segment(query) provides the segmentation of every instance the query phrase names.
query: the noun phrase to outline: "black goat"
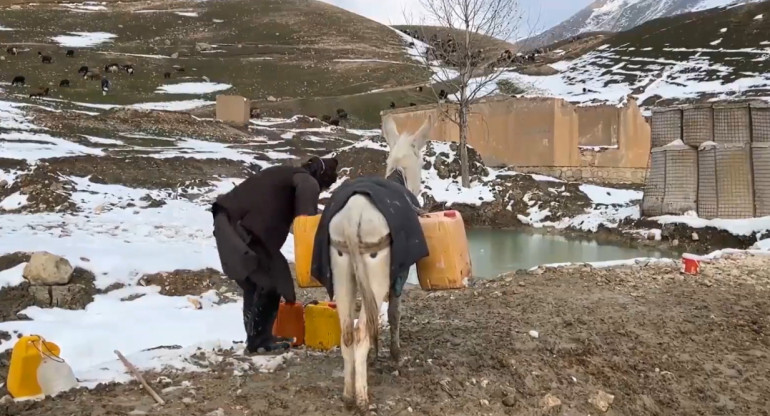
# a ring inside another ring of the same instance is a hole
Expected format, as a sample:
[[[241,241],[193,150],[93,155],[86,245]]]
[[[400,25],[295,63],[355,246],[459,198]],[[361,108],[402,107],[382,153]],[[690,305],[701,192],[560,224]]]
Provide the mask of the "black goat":
[[[396,107],[396,106],[395,102],[391,102],[389,106],[391,109],[395,109]]]
[[[38,54],[41,58],[42,63],[46,63],[51,64],[52,62],[52,57],[48,55],[43,55],[42,52],[38,51]]]
[[[11,55],[17,55],[18,53],[18,51],[16,47],[11,47],[13,46],[6,48],[6,52]]]
[[[348,114],[344,109],[340,108],[336,110],[338,117],[340,120],[349,118],[348,117]]]
[[[166,79],[170,79],[171,77],[171,73],[169,72],[165,72],[164,74],[164,78]]]
[[[64,79],[60,81],[59,87],[70,87],[70,81],[68,79]]]
[[[23,76],[15,76],[12,81],[11,85],[14,86],[24,86],[25,84],[25,77]]]
[[[332,119],[327,123],[333,126],[339,126],[340,124],[340,120],[336,118]]]
[[[89,68],[86,66],[81,66],[79,70],[78,69],[78,74],[84,77],[89,72]]]
[[[66,57],[74,57],[75,55],[75,51],[70,49],[66,51]]]
[[[329,123],[332,119],[333,118],[329,115],[325,115],[327,114],[321,116],[321,121],[326,122],[324,123]]]

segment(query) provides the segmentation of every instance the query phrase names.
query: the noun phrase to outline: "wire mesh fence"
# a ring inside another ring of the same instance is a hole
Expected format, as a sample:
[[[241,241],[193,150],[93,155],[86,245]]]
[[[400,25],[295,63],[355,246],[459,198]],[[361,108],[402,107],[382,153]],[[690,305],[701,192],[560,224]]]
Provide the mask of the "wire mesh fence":
[[[663,213],[675,215],[683,214],[689,211],[697,211],[698,169],[698,155],[696,149],[686,145],[664,146],[665,160],[665,190],[663,202]]]
[[[682,110],[678,108],[675,107],[671,108],[662,108],[653,110],[651,120],[651,143],[653,148],[660,147],[670,143],[674,141],[682,139]]]
[[[752,142],[762,142],[760,143],[770,142],[770,106],[766,104],[760,104],[752,103],[750,108],[751,122]]]
[[[712,219],[718,217],[718,207],[716,157],[716,145],[711,145],[707,146],[701,146],[698,151],[698,184],[697,207],[698,215],[702,218]]]
[[[714,140],[714,122],[712,105],[708,104],[699,104],[697,105],[691,105],[683,107],[682,112],[682,134],[684,143],[691,146],[699,147],[702,143]]]
[[[734,104],[722,104],[713,106],[714,141],[721,144],[740,143],[747,143],[751,141],[751,124],[749,104],[740,103]]]
[[[761,143],[753,143],[751,147],[754,183],[754,195],[755,215],[758,217],[770,216],[770,142],[763,142]]]
[[[651,149],[650,162],[650,169],[645,182],[642,204],[642,214],[649,217],[658,216],[663,214],[663,202],[666,186],[665,176],[666,170],[666,159],[665,148],[659,147]]]

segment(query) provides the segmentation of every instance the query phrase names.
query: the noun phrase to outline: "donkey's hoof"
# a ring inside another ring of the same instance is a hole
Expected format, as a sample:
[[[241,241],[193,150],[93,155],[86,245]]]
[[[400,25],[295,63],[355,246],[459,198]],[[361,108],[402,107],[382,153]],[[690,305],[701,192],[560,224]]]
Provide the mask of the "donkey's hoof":
[[[355,398],[352,396],[346,396],[344,394],[342,400],[344,405],[347,410],[355,410],[357,405],[356,402]]]
[[[357,411],[360,415],[366,415],[369,410],[369,404],[367,399],[358,399],[356,403]]]

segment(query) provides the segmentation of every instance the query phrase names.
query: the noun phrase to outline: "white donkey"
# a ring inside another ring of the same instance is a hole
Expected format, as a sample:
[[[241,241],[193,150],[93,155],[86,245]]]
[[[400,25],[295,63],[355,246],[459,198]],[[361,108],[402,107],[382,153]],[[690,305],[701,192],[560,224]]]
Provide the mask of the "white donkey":
[[[349,407],[357,406],[360,411],[368,410],[367,359],[370,346],[374,346],[376,360],[378,349],[379,313],[383,301],[388,300],[388,317],[391,335],[390,348],[391,357],[398,362],[400,357],[399,323],[400,319],[399,298],[390,293],[391,267],[390,231],[385,218],[367,196],[358,194],[352,196],[341,210],[330,220],[329,233],[331,242],[330,259],[336,300],[342,332],[341,347],[344,363],[344,382],[343,399]],[[421,189],[422,152],[434,121],[430,117],[416,133],[400,135],[394,123],[389,119],[384,123],[383,134],[390,149],[387,161],[386,178],[397,170],[402,174],[406,188],[417,197]],[[358,321],[354,328],[357,286],[361,291],[362,303]]]

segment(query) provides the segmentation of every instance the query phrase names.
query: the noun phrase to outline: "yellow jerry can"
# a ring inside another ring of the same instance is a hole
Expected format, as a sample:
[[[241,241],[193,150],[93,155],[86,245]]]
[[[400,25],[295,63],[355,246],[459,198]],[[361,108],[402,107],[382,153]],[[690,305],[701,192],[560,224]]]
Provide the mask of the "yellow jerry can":
[[[320,350],[329,350],[340,345],[341,333],[338,311],[334,302],[319,302],[316,304],[308,304],[305,308],[305,343],[307,347]]]
[[[311,268],[315,234],[320,222],[321,214],[311,216],[299,216],[294,219],[293,225],[295,264],[295,268],[297,285],[301,288],[306,288],[321,287],[322,285],[311,276]]]
[[[11,396],[15,398],[20,398],[37,396],[43,393],[42,389],[38,383],[37,376],[38,369],[42,361],[43,354],[58,357],[60,353],[60,347],[53,342],[45,341],[38,335],[31,335],[20,338],[13,347],[7,379],[7,389]]]
[[[417,272],[420,285],[423,290],[434,290],[457,289],[466,287],[472,271],[468,242],[462,217],[458,211],[451,210],[425,214],[419,218],[429,250],[429,256],[421,259],[417,262]]]

